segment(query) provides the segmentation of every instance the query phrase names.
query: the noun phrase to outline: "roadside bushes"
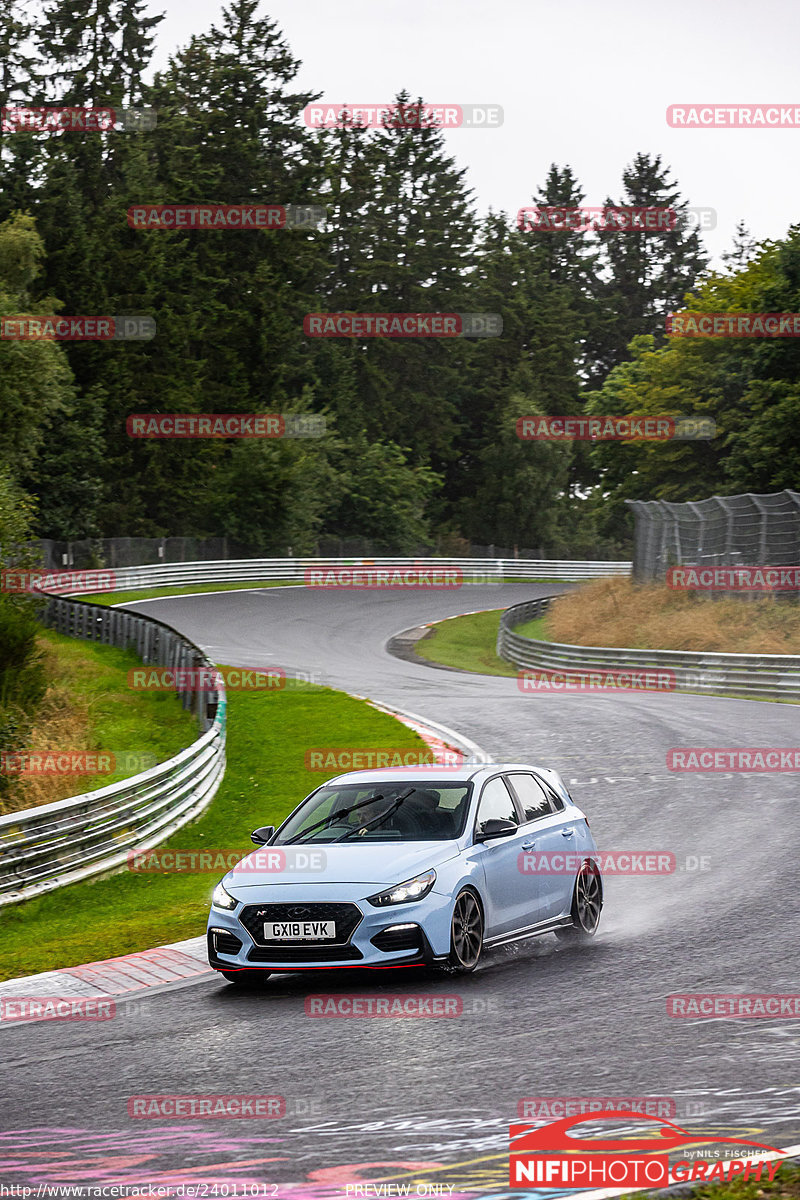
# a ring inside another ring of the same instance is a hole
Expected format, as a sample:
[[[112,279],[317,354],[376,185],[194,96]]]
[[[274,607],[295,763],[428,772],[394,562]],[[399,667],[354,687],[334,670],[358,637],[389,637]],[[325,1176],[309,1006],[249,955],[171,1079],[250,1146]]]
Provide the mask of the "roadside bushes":
[[[35,712],[45,693],[47,682],[42,654],[37,645],[38,624],[32,602],[0,595],[0,756],[25,749]],[[0,757],[0,813],[4,808],[3,800],[7,796],[14,778],[6,773]]]

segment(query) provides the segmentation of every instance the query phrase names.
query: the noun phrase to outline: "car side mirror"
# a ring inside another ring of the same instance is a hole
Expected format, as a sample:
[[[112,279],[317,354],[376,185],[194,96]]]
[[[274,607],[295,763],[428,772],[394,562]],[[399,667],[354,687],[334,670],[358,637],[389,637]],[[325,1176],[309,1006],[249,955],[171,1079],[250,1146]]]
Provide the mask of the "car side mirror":
[[[509,836],[515,833],[519,827],[514,822],[504,819],[489,818],[483,825],[476,834],[474,839],[476,843],[481,843],[486,841]]]
[[[260,846],[268,844],[275,831],[275,826],[264,826],[257,829],[251,833],[251,840],[255,845]]]

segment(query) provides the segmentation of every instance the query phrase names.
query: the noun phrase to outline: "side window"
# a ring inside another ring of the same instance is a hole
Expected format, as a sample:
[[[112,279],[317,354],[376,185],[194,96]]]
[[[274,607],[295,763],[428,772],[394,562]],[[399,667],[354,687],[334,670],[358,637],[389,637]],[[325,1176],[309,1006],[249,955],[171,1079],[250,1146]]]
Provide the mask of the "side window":
[[[514,803],[509,791],[501,777],[497,777],[487,783],[483,790],[479,804],[477,818],[477,828],[481,831],[486,821],[492,819],[503,819],[518,824]]]
[[[529,774],[516,773],[509,775],[509,779],[523,808],[526,821],[531,821],[551,813],[554,807],[551,803],[551,793],[540,784],[535,777]]]
[[[553,790],[548,789],[548,794],[549,794],[552,806],[555,811],[562,811],[565,807],[565,801]]]

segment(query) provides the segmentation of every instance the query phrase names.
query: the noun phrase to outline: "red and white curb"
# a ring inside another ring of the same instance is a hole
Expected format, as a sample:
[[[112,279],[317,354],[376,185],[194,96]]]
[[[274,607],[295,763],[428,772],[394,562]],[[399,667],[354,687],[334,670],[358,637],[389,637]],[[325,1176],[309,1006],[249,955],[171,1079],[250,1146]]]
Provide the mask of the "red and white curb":
[[[436,761],[452,763],[452,756],[455,751],[464,757],[464,765],[478,766],[490,764],[495,760],[476,743],[449,727],[404,709],[389,706],[366,697],[356,697],[368,701],[371,707],[393,716],[419,735],[432,750]]]
[[[113,958],[17,978],[0,983],[0,1026],[60,1018],[56,1000],[122,1000],[152,988],[165,988],[204,976],[214,975],[206,960],[206,938],[202,936]],[[31,1015],[31,1005],[20,1006],[19,1000],[43,1001],[39,1015]]]

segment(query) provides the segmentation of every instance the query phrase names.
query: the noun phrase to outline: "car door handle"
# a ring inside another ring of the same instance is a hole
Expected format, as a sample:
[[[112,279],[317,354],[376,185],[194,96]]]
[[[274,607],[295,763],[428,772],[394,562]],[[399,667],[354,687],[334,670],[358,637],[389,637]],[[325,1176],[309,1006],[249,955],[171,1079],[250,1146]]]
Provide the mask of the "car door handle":
[[[531,842],[522,843],[521,848],[525,851],[532,851],[536,845],[536,841],[529,841]]]
[[[570,837],[574,835],[575,831],[575,827],[569,827],[562,830],[562,837]]]

